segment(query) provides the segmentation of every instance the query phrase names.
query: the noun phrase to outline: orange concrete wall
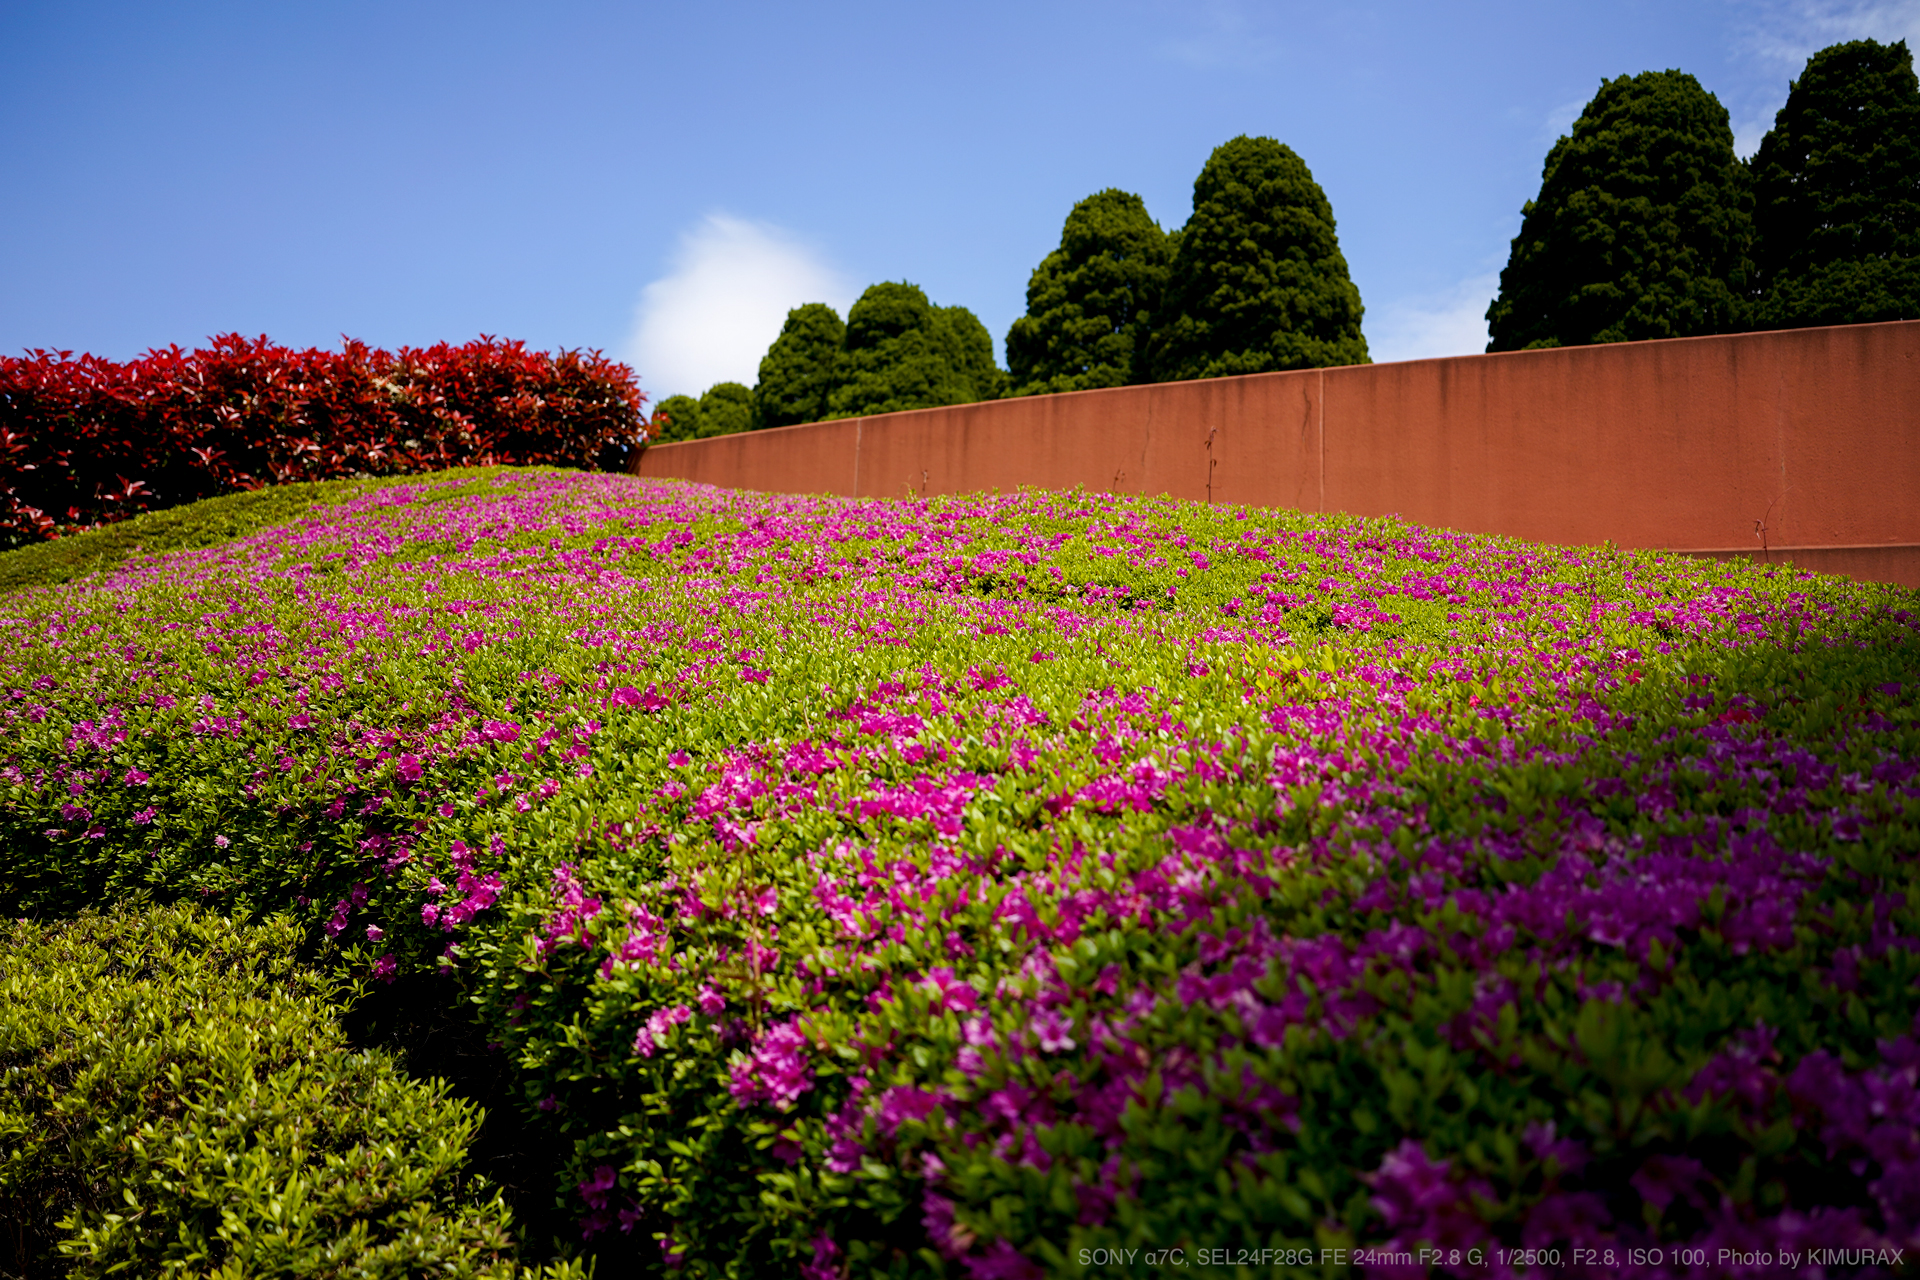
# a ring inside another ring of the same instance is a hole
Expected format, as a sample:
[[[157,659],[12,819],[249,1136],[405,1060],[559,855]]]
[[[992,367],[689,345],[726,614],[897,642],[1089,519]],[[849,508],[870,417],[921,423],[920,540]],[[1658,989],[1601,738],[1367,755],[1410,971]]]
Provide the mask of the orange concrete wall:
[[[1097,490],[1365,515],[1395,514],[1419,523],[1568,544],[1601,543],[1717,554],[1760,552],[1759,521],[1773,552],[1821,570],[1920,587],[1920,320],[1892,323],[1463,357],[1163,384],[992,402],[801,426],[649,448],[640,456],[638,473],[745,489],[878,496],[1081,486]]]

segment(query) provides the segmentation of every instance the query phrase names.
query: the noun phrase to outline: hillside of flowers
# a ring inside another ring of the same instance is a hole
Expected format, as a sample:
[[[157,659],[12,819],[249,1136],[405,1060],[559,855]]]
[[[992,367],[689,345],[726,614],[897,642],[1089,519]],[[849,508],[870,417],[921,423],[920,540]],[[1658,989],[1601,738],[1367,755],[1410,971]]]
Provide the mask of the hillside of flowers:
[[[482,1020],[540,1135],[568,1154],[562,1199],[587,1246],[675,1276],[1039,1276],[1278,1273],[1495,1276],[1881,1274],[1920,1246],[1920,597],[1787,569],[1535,544],[1354,519],[1074,493],[878,501],[762,495],[580,472],[500,470],[391,485],[224,546],[143,559],[72,585],[0,598],[0,912],[38,918],[145,898],[294,913],[316,961],[369,983],[410,982]]]

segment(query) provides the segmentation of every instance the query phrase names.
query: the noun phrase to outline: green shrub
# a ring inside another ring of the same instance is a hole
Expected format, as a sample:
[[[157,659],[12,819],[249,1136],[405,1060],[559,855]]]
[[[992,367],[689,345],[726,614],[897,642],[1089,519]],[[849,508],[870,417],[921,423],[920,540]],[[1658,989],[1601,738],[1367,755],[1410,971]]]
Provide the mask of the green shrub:
[[[0,927],[0,1221],[8,1270],[17,1274],[505,1277],[517,1274],[508,1212],[496,1193],[461,1174],[467,1146],[482,1118],[477,1108],[449,1096],[443,1083],[409,1080],[382,1053],[351,1051],[334,1020],[335,985],[295,963],[300,931],[281,918],[250,927],[185,906],[46,924],[10,920]],[[543,1274],[579,1274],[564,1264]]]

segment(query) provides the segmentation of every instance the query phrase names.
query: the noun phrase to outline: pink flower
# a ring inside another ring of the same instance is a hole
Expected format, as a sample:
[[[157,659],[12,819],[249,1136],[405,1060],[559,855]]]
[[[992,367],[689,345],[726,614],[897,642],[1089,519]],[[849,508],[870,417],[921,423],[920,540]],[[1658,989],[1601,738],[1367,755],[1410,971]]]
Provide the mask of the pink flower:
[[[730,1063],[730,1092],[740,1106],[767,1104],[782,1112],[789,1109],[801,1094],[812,1089],[811,1068],[805,1053],[809,1043],[799,1029],[797,1016],[769,1029],[756,1043],[750,1057]]]
[[[909,1121],[922,1122],[946,1101],[943,1095],[907,1086],[899,1086],[888,1090],[882,1098],[878,1115],[879,1123],[888,1136],[894,1136],[902,1124]]]
[[[1042,1052],[1069,1052],[1077,1046],[1071,1035],[1071,1019],[1056,1009],[1048,1009],[1034,1019],[1032,1024]]]
[[[687,1022],[691,1016],[691,1011],[686,1005],[677,1005],[670,1008],[655,1011],[648,1019],[647,1023],[636,1033],[633,1049],[636,1054],[642,1057],[651,1057],[656,1048],[663,1044],[673,1027]]]
[[[726,1008],[726,1000],[711,984],[703,983],[698,990],[696,1001],[701,1012],[709,1017],[717,1015]]]
[[[938,997],[940,1009],[970,1012],[978,1007],[978,993],[972,985],[964,980],[957,978],[950,967],[943,966],[930,970],[924,985]]]

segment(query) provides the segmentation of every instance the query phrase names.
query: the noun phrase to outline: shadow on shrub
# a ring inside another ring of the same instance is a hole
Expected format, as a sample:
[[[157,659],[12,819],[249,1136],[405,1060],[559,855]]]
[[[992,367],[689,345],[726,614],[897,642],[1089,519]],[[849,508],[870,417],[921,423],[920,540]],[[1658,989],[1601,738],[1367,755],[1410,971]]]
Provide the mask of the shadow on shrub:
[[[300,931],[281,919],[248,927],[184,906],[51,923],[0,923],[0,1250],[0,1270],[19,1276],[191,1273],[316,1277],[579,1277],[586,1273],[568,1262],[533,1271],[516,1263],[510,1215],[497,1190],[466,1172],[467,1152],[483,1113],[439,1082],[409,1079],[386,1053],[351,1050],[335,1018],[335,985],[295,964]]]

